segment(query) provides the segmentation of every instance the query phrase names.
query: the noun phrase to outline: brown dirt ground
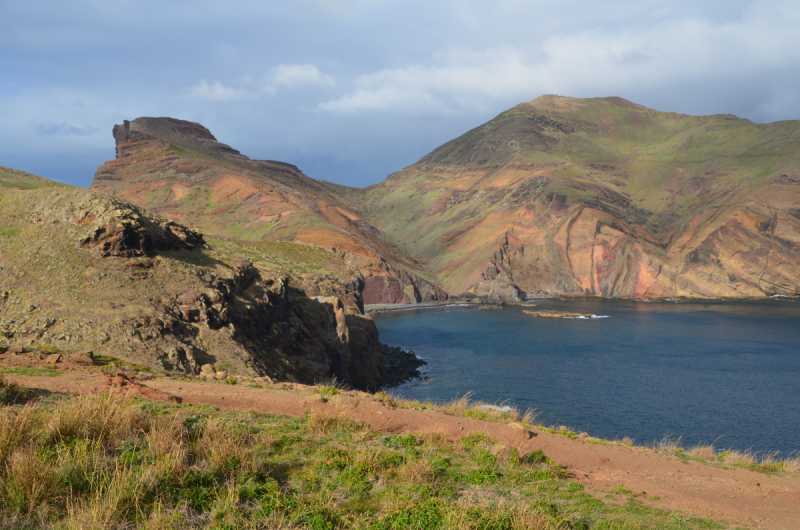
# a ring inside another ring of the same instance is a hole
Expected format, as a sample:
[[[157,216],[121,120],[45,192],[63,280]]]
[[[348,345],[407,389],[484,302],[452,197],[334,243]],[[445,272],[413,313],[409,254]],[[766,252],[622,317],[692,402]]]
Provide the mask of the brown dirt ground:
[[[191,382],[159,377],[145,381],[133,380],[124,375],[105,373],[85,362],[75,362],[67,358],[55,366],[64,373],[56,377],[4,375],[7,380],[48,393],[75,395],[99,394],[108,391],[121,396],[138,395],[146,398],[216,406],[220,408],[299,416],[311,411],[325,411],[344,414],[367,423],[376,431],[398,433],[437,430],[454,440],[479,431],[500,440],[524,453],[540,449],[557,463],[568,468],[576,481],[584,484],[586,491],[605,501],[614,502],[604,497],[610,490],[621,485],[635,494],[646,504],[664,509],[677,510],[688,516],[706,517],[733,525],[779,530],[800,529],[800,476],[793,474],[768,475],[743,469],[725,469],[693,461],[683,462],[676,458],[622,445],[598,445],[536,430],[530,432],[502,423],[475,420],[430,410],[422,411],[394,409],[367,393],[347,390],[325,401],[308,386],[288,383],[281,383],[258,388],[214,382]],[[27,365],[46,365],[45,356],[0,354],[0,368]]]

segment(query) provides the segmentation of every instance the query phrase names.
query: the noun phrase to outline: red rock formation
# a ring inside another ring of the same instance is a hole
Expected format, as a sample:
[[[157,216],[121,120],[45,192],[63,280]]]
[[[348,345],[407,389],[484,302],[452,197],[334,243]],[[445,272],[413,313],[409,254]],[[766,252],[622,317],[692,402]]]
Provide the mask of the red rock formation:
[[[332,250],[361,271],[366,278],[385,277],[387,282],[400,285],[406,303],[446,299],[446,293],[432,281],[415,261],[380,237],[379,232],[342,200],[339,193],[347,193],[348,189],[308,178],[295,166],[283,162],[251,160],[228,146],[220,143],[203,125],[170,118],[140,118],[112,128],[118,157],[98,168],[91,188],[112,193],[157,212],[168,218],[199,229],[208,234],[247,240],[273,240],[303,242]],[[109,248],[136,247],[137,243],[129,233],[120,234],[111,229]],[[373,298],[371,288],[363,301],[368,304],[379,303],[383,295]]]

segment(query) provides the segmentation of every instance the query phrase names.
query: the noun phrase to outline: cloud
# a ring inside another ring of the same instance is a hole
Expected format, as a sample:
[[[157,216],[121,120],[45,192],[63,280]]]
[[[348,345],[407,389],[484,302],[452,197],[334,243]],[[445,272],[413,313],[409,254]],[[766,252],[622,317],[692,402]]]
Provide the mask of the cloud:
[[[225,86],[219,80],[209,84],[204,78],[195,86],[191,88],[184,98],[210,101],[223,102],[252,99],[257,99],[261,94],[266,93],[274,96],[281,89],[288,89],[318,86],[331,86],[335,84],[335,80],[331,76],[323,74],[314,64],[281,64],[272,68],[269,74],[263,77],[261,81],[255,81],[250,75],[245,75],[239,83],[240,87]]]
[[[244,99],[250,97],[249,93],[245,90],[226,87],[217,81],[210,85],[206,80],[201,80],[199,84],[191,88],[189,92],[185,97],[191,99],[196,99],[221,102]]]
[[[517,103],[548,93],[579,97],[618,95],[649,107],[690,114],[731,113],[760,122],[800,117],[800,4],[795,0],[613,0],[606,2],[526,0],[443,0],[437,3],[421,0],[305,0],[278,2],[197,0],[188,11],[182,3],[147,0],[115,2],[42,0],[37,3],[0,1],[0,163],[57,176],[69,156],[81,182],[88,185],[97,165],[114,156],[111,126],[139,116],[173,116],[203,123],[222,141],[253,157],[283,160],[314,169],[313,175],[349,184],[370,184]]]
[[[59,135],[80,136],[84,136],[94,134],[98,129],[94,127],[78,127],[65,122],[66,123],[42,123],[37,127],[36,132],[38,135],[53,136]]]
[[[481,112],[494,102],[527,99],[544,93],[605,95],[633,90],[660,90],[686,82],[711,81],[740,76],[754,76],[771,69],[793,69],[800,63],[800,35],[795,31],[800,19],[800,8],[787,6],[778,7],[756,2],[746,16],[735,22],[715,22],[700,18],[685,18],[662,20],[652,25],[632,26],[616,31],[603,28],[553,35],[529,46],[510,46],[475,50],[455,48],[434,55],[432,61],[376,71],[357,76],[349,92],[319,104],[318,109],[334,113],[391,112],[413,114],[444,114]]]
[[[450,64],[442,66],[415,65],[396,69],[385,69],[375,73],[360,76],[356,81],[356,90],[337,99],[321,103],[318,108],[327,111],[341,113],[352,113],[362,111],[390,111],[410,113],[452,114],[468,108],[479,111],[484,110],[487,98],[504,97],[519,93],[529,93],[537,81],[538,73],[535,67],[526,63],[524,55],[518,50],[506,48],[473,53],[457,51],[443,61]]]
[[[287,65],[281,64],[272,68],[271,74],[267,78],[266,90],[274,95],[280,87],[291,88],[313,86],[327,86],[334,85],[335,81],[331,76],[323,74],[314,64],[291,64]]]

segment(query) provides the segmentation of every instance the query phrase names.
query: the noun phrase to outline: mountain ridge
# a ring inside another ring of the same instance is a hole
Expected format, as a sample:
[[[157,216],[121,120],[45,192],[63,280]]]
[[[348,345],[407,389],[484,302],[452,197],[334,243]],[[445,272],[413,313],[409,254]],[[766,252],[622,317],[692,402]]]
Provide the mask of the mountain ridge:
[[[545,96],[516,106],[438,148],[410,166],[360,193],[360,212],[392,242],[428,267],[447,290],[468,298],[510,302],[543,295],[751,297],[797,293],[799,273],[790,263],[798,259],[797,194],[800,122],[789,121],[760,125],[728,115],[698,117],[657,111],[617,98],[574,99],[557,96]],[[718,225],[696,241],[692,231],[710,221]],[[764,257],[771,253],[782,265],[776,267]],[[724,207],[723,222],[710,211]],[[748,242],[727,249],[737,239]],[[402,230],[392,229],[392,223],[404,225]],[[716,275],[726,282],[702,277]],[[760,227],[771,227],[768,237]],[[414,202],[403,199],[413,193]]]
[[[289,164],[251,160],[218,141],[200,124],[165,118],[141,118],[113,128],[119,155],[99,168],[92,188],[108,190],[210,234],[240,239],[291,240],[330,248],[364,274],[366,304],[459,300],[514,302],[545,296],[675,297],[756,297],[797,294],[800,287],[800,212],[800,122],[785,121],[761,125],[730,115],[694,116],[653,110],[618,97],[582,99],[548,95],[520,104],[443,145],[377,184],[362,189],[311,179]],[[269,205],[245,205],[255,197]]]

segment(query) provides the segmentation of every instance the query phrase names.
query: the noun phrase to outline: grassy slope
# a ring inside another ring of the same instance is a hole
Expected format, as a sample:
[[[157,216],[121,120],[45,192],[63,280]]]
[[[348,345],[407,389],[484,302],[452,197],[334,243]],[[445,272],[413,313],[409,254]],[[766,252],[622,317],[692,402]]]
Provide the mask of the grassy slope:
[[[43,188],[48,187],[72,187],[65,184],[53,181],[28,173],[14,169],[0,166],[0,188],[22,189],[26,190]]]
[[[584,493],[580,484],[570,481],[565,471],[539,451],[524,455],[478,433],[451,443],[435,433],[383,436],[344,416],[314,413],[302,418],[238,412],[220,412],[212,407],[167,405],[143,400],[122,401],[107,397],[42,400],[26,407],[3,407],[0,417],[0,528],[116,528],[120,526],[159,529],[200,528],[332,528],[589,529],[692,529],[727,528],[716,523],[647,507],[621,486],[607,495],[610,502],[602,502]]]

